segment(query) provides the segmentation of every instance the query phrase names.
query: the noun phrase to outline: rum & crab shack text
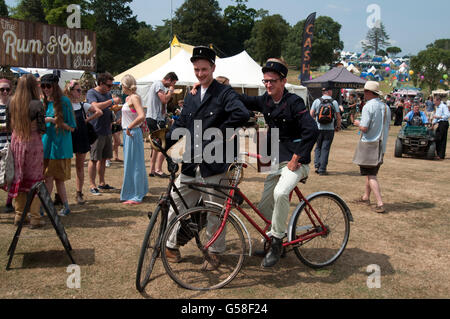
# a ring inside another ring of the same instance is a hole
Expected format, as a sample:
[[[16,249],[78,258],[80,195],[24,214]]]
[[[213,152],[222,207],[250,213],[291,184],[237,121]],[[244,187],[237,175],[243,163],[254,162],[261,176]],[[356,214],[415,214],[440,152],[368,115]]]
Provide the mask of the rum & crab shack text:
[[[71,54],[88,55],[92,52],[94,48],[91,41],[85,35],[83,41],[74,41],[66,34],[57,37],[53,35],[49,37],[49,42],[46,44],[40,40],[32,39],[19,39],[13,30],[8,30],[3,33],[2,38],[4,45],[6,55],[10,55],[16,62],[18,58],[17,55],[21,53],[28,54],[37,54],[42,55],[46,49],[49,54],[55,54],[56,47],[59,45],[61,52],[65,55]]]

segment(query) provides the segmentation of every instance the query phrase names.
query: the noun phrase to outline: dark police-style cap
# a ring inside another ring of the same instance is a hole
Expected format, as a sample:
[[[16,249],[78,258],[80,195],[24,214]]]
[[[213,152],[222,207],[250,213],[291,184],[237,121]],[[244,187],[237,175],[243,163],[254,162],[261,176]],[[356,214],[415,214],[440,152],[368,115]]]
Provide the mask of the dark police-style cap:
[[[326,91],[333,90],[333,87],[331,85],[327,85],[321,89],[323,90],[321,91]]]
[[[193,54],[190,60],[191,60],[192,63],[196,61],[196,60],[203,59],[215,64],[215,60],[216,56],[215,51],[208,47],[202,46],[198,46],[193,49]]]
[[[282,78],[286,78],[288,73],[288,71],[287,67],[283,64],[274,59],[269,59],[266,63],[266,65],[262,68],[262,72],[264,73],[269,72],[275,72],[279,74]]]
[[[43,76],[40,79],[41,84],[43,84],[50,83],[50,84],[54,83],[58,83],[59,81],[59,77],[53,74],[47,74]]]

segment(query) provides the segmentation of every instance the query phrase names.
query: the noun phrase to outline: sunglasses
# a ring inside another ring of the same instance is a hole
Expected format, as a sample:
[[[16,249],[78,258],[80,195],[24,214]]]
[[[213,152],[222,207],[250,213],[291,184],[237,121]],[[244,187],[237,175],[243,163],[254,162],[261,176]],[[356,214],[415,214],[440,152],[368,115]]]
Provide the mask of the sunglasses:
[[[47,88],[48,89],[52,88],[52,84],[51,84],[46,83],[42,84],[39,86],[43,89]]]
[[[9,93],[11,90],[10,88],[0,88],[0,92],[2,92],[2,93],[6,91],[7,92]]]
[[[281,80],[280,78],[278,79],[267,79],[269,80],[264,79],[262,80],[263,84],[269,84],[269,83],[273,85],[275,83],[280,80]]]
[[[76,92],[80,93],[83,91],[80,89],[72,89],[72,91],[76,91]]]
[[[109,88],[112,88],[113,86],[113,84],[107,84],[105,83],[103,84]]]

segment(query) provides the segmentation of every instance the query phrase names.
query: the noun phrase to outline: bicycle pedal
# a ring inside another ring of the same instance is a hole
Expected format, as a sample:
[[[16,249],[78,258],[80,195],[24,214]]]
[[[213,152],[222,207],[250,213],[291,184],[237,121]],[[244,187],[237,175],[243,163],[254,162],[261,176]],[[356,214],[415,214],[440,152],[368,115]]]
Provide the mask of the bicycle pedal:
[[[152,216],[153,212],[151,212],[151,211],[147,213],[148,219],[150,220]]]

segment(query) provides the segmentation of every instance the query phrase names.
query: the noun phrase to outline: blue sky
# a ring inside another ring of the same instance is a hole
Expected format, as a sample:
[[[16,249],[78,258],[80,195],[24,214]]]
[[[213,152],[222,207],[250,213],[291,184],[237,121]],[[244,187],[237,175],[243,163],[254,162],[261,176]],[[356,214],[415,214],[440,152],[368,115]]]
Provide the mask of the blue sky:
[[[399,47],[403,50],[401,55],[410,54],[416,54],[421,50],[425,49],[426,45],[442,38],[450,38],[450,1],[446,0],[368,0],[281,0],[277,1],[269,0],[248,0],[247,6],[257,9],[263,8],[271,14],[280,14],[289,24],[293,25],[304,19],[312,12],[317,12],[318,16],[323,15],[330,16],[342,25],[341,36],[346,51],[361,51],[360,41],[364,39],[368,31],[367,20],[375,11],[367,12],[368,5],[375,4],[380,8],[381,19],[394,45]],[[139,21],[144,21],[152,26],[161,25],[163,19],[170,19],[171,1],[174,12],[185,0],[134,0],[131,4],[132,11],[137,15]],[[222,9],[234,4],[234,0],[218,0],[219,4]],[[18,1],[14,0],[5,0],[8,5],[16,5]]]

